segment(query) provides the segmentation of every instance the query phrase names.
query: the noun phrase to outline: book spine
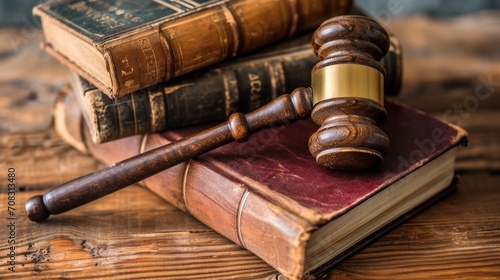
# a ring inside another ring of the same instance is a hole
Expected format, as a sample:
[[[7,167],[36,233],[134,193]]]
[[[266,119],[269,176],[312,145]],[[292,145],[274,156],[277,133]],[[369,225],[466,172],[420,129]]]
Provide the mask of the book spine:
[[[154,24],[147,28],[136,31],[110,41],[101,46],[106,61],[109,69],[112,83],[111,89],[101,89],[112,98],[124,95],[201,68],[279,40],[303,30],[317,26],[329,17],[347,13],[351,6],[351,0],[258,0],[224,1],[208,9],[161,23]]]
[[[310,70],[318,60],[308,46],[298,46],[293,51],[270,56],[250,59],[197,72],[145,89],[114,99],[110,98],[94,87],[84,86],[85,106],[89,108],[86,118],[91,129],[94,142],[101,143],[133,135],[162,131],[169,129],[203,123],[225,121],[235,111],[246,113],[256,109],[269,102],[278,96],[287,93],[300,86],[307,86],[310,82]]]
[[[304,36],[273,47],[261,52],[213,67],[206,70],[201,70],[124,96],[112,99],[83,80],[85,92],[81,93],[85,96],[84,107],[91,108],[84,112],[89,127],[95,143],[101,143],[133,135],[156,132],[203,123],[224,121],[235,111],[247,113],[266,104],[281,94],[289,93],[296,88],[309,85],[311,80],[310,70],[318,60],[309,46],[309,36]],[[401,82],[401,63],[400,48],[396,38],[391,36],[391,49],[382,62],[386,69],[385,82],[385,96],[398,95]]]
[[[140,183],[176,207],[188,213],[227,238],[258,256],[285,276],[291,279],[298,279],[304,274],[304,262],[306,247],[311,231],[315,229],[314,222],[298,215],[294,212],[270,200],[264,198],[258,193],[259,183],[235,175],[222,164],[208,156],[201,156],[188,162],[180,164],[157,174]],[[137,135],[98,145],[92,141],[88,129],[83,123],[83,119],[75,98],[68,93],[57,99],[55,115],[55,129],[69,144],[73,145],[81,151],[89,154],[103,163],[109,165],[169,143],[180,137],[173,131],[162,134]]]
[[[208,156],[202,156],[194,160],[178,165],[144,180],[141,184],[178,208],[188,213],[227,238],[247,249],[275,268],[283,275],[291,279],[298,279],[304,274],[304,262],[306,245],[313,227],[311,222],[270,201],[265,199],[252,189],[249,185],[259,183],[246,181],[234,175]],[[87,127],[82,124],[82,116],[78,114],[78,107],[74,98],[58,98],[56,115],[56,130],[65,140],[70,139],[72,145],[79,141],[78,147],[86,147],[80,151],[86,152],[105,164],[112,164],[171,142],[163,135],[150,133],[147,137],[139,135],[120,139],[111,143],[97,144],[91,140]],[[168,138],[177,138],[175,133]]]

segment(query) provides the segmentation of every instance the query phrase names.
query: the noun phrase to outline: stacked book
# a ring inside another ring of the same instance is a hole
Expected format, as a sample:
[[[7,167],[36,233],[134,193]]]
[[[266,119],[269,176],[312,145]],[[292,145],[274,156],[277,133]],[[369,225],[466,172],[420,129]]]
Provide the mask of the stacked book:
[[[111,164],[177,140],[206,128],[208,123],[224,121],[233,111],[248,112],[297,87],[310,85],[310,70],[317,60],[308,43],[310,35],[295,36],[317,26],[329,17],[349,13],[353,4],[347,0],[157,0],[140,1],[92,0],[67,0],[45,3],[34,9],[41,19],[45,37],[44,48],[73,71],[70,93],[61,95],[55,110],[57,130],[68,143],[106,163]],[[282,275],[292,279],[320,275],[364,246],[451,191],[459,182],[454,175],[455,149],[467,139],[464,131],[399,103],[387,100],[388,121],[381,127],[391,139],[391,148],[382,165],[365,173],[332,171],[316,164],[307,147],[308,137],[317,129],[311,121],[300,121],[291,125],[257,133],[246,144],[232,143],[151,177],[141,183],[163,198],[266,261]],[[397,45],[393,40],[392,52],[383,60],[386,71],[386,94],[394,94],[399,88],[400,66]],[[268,48],[262,47],[280,42]]]

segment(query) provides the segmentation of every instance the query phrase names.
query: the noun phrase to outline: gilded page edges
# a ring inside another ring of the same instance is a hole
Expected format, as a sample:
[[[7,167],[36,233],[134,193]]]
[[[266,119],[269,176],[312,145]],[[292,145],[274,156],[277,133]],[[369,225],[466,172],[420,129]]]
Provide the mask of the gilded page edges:
[[[281,61],[277,60],[279,61],[270,61],[267,66],[270,75],[270,79],[272,91],[272,100],[276,99],[279,96],[287,93],[286,90],[287,87],[286,82],[285,72],[283,64],[285,63],[285,61]],[[259,104],[259,106],[265,105],[263,104]],[[252,110],[258,108],[251,108]]]
[[[467,146],[468,142],[468,132],[461,127],[452,123],[444,121],[443,120],[438,118],[434,118],[434,119],[442,124],[442,125],[450,127],[451,129],[455,131],[455,135],[448,141],[449,143],[448,148],[450,149],[458,145],[465,146]],[[415,112],[421,115],[429,116],[427,115],[430,115],[425,112],[415,108],[411,107],[408,105],[397,100],[391,98],[387,98],[391,101],[391,103],[397,104],[399,106]]]

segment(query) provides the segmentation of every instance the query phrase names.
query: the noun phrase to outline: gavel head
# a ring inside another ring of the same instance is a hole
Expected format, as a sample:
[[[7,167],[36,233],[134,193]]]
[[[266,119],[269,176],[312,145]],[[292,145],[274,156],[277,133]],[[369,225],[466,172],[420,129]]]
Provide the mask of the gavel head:
[[[326,21],[315,32],[312,41],[313,47],[320,60],[312,70],[313,103],[314,107],[311,117],[315,123],[321,126],[317,132],[313,134],[309,140],[309,150],[319,164],[338,170],[363,170],[371,168],[379,164],[389,148],[389,138],[378,126],[386,120],[386,112],[383,106],[383,84],[385,71],[379,61],[388,51],[390,42],[389,35],[378,23],[365,17],[357,16],[339,16]]]

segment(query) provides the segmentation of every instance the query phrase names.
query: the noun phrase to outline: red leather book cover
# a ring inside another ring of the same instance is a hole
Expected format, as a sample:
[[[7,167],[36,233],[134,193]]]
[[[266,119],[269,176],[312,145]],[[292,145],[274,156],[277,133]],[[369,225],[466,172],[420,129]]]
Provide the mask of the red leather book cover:
[[[278,127],[255,134],[248,142],[227,144],[195,160],[243,181],[259,182],[253,190],[269,200],[280,204],[284,198],[293,201],[293,206],[289,204],[281,205],[303,216],[305,211],[313,211],[318,220],[329,219],[342,213],[353,207],[386,186],[395,182],[465,140],[466,133],[458,127],[448,124],[417,110],[395,102],[388,101],[385,105],[388,112],[388,120],[381,126],[391,140],[390,149],[381,166],[369,172],[346,172],[330,170],[317,164],[308,151],[308,138],[319,128],[310,120],[299,121],[286,127]],[[157,134],[148,135],[148,150],[161,144],[190,135],[199,130],[200,126]]]
[[[232,143],[183,164],[178,165],[143,181],[144,185],[174,205],[188,212],[199,220],[258,256],[289,278],[297,278],[309,272],[320,269],[326,262],[315,258],[315,250],[310,248],[310,239],[325,226],[340,219],[347,213],[360,209],[359,205],[366,204],[385,189],[392,187],[391,192],[417,178],[411,176],[415,171],[422,170],[440,156],[466,140],[466,133],[461,129],[396,102],[386,101],[385,106],[388,112],[388,119],[382,128],[390,137],[391,147],[381,166],[368,172],[356,173],[334,171],[318,165],[308,151],[308,138],[318,128],[309,120],[300,121],[285,127],[278,127],[254,134],[247,143]],[[90,153],[103,162],[110,164],[191,134],[208,126],[198,126],[146,136],[134,136],[99,145],[93,143],[88,135],[83,137]],[[418,205],[429,200],[452,183],[454,157],[444,162],[444,166],[435,165],[431,168],[446,168],[446,177],[435,183],[443,185],[419,200]],[[366,232],[357,243],[401,217],[391,213],[393,217]],[[418,192],[406,191],[405,196],[422,195]],[[406,207],[403,214],[419,205]],[[389,202],[379,199],[380,207]],[[428,173],[418,173],[420,177],[425,177]],[[430,186],[435,182],[428,178]]]

